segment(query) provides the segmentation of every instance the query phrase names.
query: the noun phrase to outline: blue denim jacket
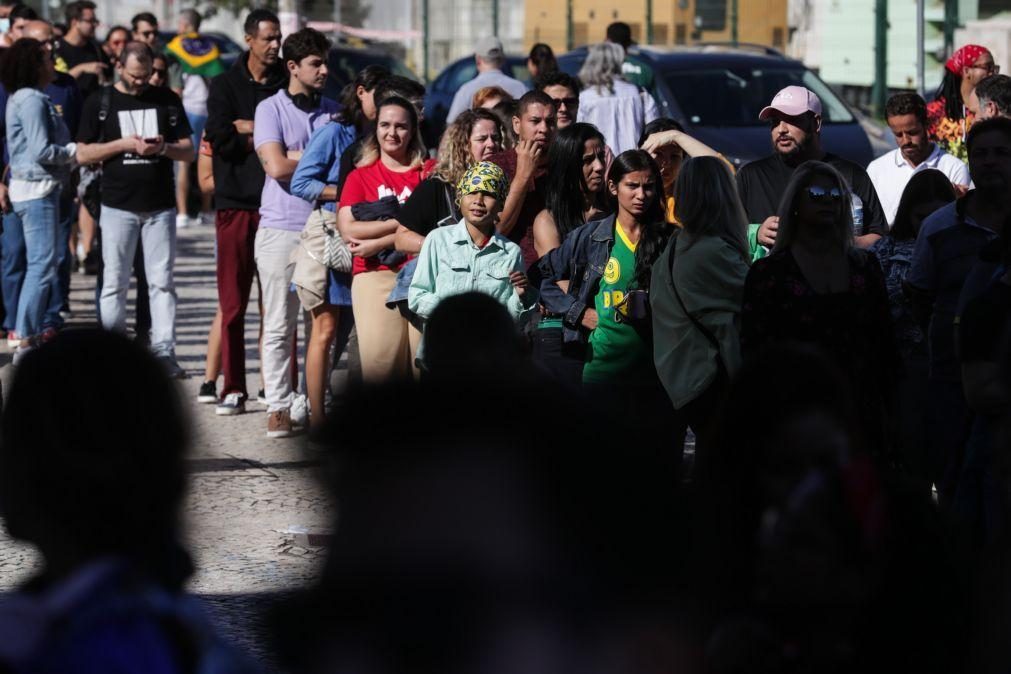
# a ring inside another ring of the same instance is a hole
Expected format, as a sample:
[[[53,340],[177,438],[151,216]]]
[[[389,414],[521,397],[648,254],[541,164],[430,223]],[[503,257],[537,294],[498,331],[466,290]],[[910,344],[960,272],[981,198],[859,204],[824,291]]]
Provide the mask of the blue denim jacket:
[[[70,166],[74,157],[73,148],[67,148],[71,141],[69,130],[46,94],[34,88],[21,88],[8,100],[6,116],[7,141],[10,154],[11,178],[32,181],[53,179],[66,184],[70,175]]]
[[[550,252],[535,263],[531,271],[532,278],[540,281],[541,301],[548,311],[563,316],[563,339],[566,343],[587,341],[588,333],[579,323],[586,308],[592,306],[614,242],[616,216],[612,214],[600,220],[589,222],[570,233],[559,247]],[[564,280],[569,281],[568,291],[564,293],[555,282]]]
[[[290,193],[311,203],[315,204],[327,185],[336,185],[340,178],[340,156],[356,139],[356,127],[335,121],[320,128],[314,132],[305,148],[290,182]],[[332,212],[336,212],[336,202],[327,202],[323,208]]]

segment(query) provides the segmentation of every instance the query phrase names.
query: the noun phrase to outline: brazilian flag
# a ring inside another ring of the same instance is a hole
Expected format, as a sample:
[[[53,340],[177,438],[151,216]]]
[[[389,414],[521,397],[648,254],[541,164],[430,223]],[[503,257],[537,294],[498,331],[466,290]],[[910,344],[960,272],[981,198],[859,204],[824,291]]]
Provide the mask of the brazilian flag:
[[[225,69],[220,59],[220,51],[212,39],[194,33],[176,35],[169,43],[166,49],[176,58],[184,74],[199,75],[205,78],[211,78],[224,72]]]

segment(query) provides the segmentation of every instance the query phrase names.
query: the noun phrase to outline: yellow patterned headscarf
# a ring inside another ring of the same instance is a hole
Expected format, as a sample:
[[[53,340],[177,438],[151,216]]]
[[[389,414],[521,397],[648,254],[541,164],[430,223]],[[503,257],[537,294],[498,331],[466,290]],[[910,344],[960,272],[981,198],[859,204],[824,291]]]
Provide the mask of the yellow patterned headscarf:
[[[486,192],[494,195],[500,202],[504,201],[508,193],[509,183],[504,171],[497,165],[491,162],[483,161],[473,165],[465,172],[457,186],[457,198],[458,202],[464,195],[479,192]]]

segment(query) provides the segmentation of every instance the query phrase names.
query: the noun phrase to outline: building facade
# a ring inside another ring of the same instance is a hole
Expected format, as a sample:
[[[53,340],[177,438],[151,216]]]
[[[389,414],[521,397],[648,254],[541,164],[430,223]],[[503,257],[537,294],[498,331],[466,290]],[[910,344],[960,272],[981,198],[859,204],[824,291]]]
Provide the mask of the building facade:
[[[615,21],[622,21],[630,25],[635,42],[665,46],[732,41],[734,29],[733,0],[645,0],[617,3],[612,0],[563,0],[558,2],[526,2],[524,41],[526,48],[537,42],[547,43],[558,53],[566,52],[569,46],[577,47],[603,40],[607,25]],[[788,41],[787,0],[738,0],[736,22],[738,41],[785,49]]]

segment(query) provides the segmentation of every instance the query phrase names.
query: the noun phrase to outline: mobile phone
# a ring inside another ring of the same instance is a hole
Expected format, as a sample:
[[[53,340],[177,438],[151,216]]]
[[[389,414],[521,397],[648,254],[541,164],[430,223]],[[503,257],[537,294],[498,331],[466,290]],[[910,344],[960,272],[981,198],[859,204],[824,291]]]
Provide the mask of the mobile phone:
[[[151,144],[157,143],[160,142],[160,139],[156,137],[150,137],[146,138],[143,138],[144,142]]]

